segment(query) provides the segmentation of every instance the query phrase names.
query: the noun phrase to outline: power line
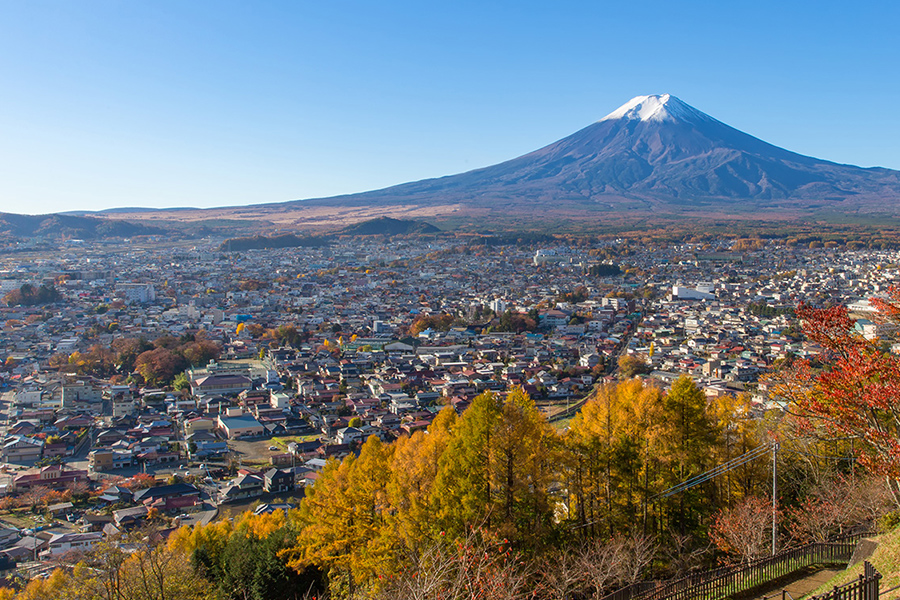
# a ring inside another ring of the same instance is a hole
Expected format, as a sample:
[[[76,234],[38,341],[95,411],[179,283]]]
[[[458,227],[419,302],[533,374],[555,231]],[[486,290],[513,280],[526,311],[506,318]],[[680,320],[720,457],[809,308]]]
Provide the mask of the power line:
[[[769,443],[757,447],[744,454],[732,459],[705,472],[690,478],[655,495],[649,501],[667,497],[679,493],[706,482],[746,464],[768,453],[775,444]],[[782,451],[824,459],[839,460],[852,462],[857,460],[853,457],[826,456],[808,453],[797,450],[793,450],[781,447]]]
[[[829,456],[817,454],[795,450],[788,449],[783,447],[782,451],[794,454],[803,455],[812,457],[816,458],[833,460],[842,461],[854,462],[857,460],[856,457],[851,457]]]
[[[652,501],[658,498],[664,498],[679,493],[706,482],[727,472],[731,471],[768,453],[774,445],[770,443],[756,447],[748,452],[719,465],[705,472],[690,478],[657,494],[647,501]]]

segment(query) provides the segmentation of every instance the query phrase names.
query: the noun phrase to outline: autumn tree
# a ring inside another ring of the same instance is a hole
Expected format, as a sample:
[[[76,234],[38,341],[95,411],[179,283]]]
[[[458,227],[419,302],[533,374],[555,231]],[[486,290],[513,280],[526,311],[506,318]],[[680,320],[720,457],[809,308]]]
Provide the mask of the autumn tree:
[[[664,471],[660,458],[667,424],[661,388],[635,379],[600,386],[571,423],[563,442],[567,450],[566,473],[569,493],[567,505],[569,518],[584,536],[607,535],[624,532],[639,522],[645,525],[650,495],[661,489],[659,479]]]
[[[445,450],[440,458],[432,492],[432,504],[436,508],[437,526],[453,537],[463,536],[467,528],[484,527],[510,539],[535,541],[541,538],[550,526],[553,503],[549,493],[556,462],[555,435],[528,395],[520,389],[515,389],[502,398],[489,392],[477,396],[461,417]]]
[[[138,473],[130,478],[119,483],[122,486],[134,491],[155,486],[157,482],[154,476],[144,473]]]
[[[708,402],[707,411],[712,428],[718,438],[711,450],[711,456],[717,464],[723,464],[754,449],[770,441],[767,421],[754,416],[751,411],[751,400],[748,393],[735,396],[726,394]],[[715,501],[717,505],[727,507],[739,502],[746,497],[756,494],[762,485],[769,480],[771,473],[771,463],[764,460],[755,460],[744,464],[717,477],[715,481]]]
[[[448,331],[452,325],[456,322],[456,318],[449,314],[444,313],[437,315],[423,315],[416,318],[410,326],[409,335],[415,336],[427,329],[432,329],[442,331]]]
[[[615,469],[615,456],[622,438],[623,413],[617,387],[614,383],[601,386],[571,422],[566,442],[570,457],[571,468],[569,473],[570,509],[580,531],[585,534],[596,535],[602,532],[611,533],[615,522],[614,502],[618,495],[618,473]]]
[[[538,327],[536,320],[525,314],[508,310],[499,316],[496,323],[491,326],[496,331],[521,333],[525,331],[535,331]]]
[[[539,595],[554,598],[567,599],[584,592],[586,576],[580,553],[571,551],[567,547],[554,552],[547,552],[539,558],[536,566],[538,574],[537,591]]]
[[[267,288],[269,286],[263,281],[256,279],[249,279],[240,281],[238,287],[241,291],[256,291]]]
[[[104,540],[85,553],[70,556],[71,570],[56,570],[46,579],[37,578],[30,581],[17,597],[26,600],[60,599],[142,600],[177,598],[181,600],[217,600],[216,589],[192,568],[188,554],[171,549],[154,531],[140,530],[119,540]]]
[[[394,512],[390,515],[393,522],[392,529],[398,537],[411,547],[424,543],[438,534],[432,520],[439,504],[433,492],[443,456],[451,442],[451,437],[458,420],[455,410],[448,406],[441,410],[425,432],[419,430],[409,437],[402,437],[396,441],[391,464],[391,477],[387,490]]]
[[[857,476],[847,475],[839,475],[814,487],[798,503],[786,510],[786,514],[790,536],[799,542],[818,541],[823,542],[834,536],[845,533],[855,526],[863,524],[871,526],[893,506],[890,490],[883,479],[866,474]]]
[[[486,541],[480,529],[470,529],[463,538],[451,543],[444,539],[431,541],[403,556],[406,567],[388,579],[376,598],[386,600],[423,600],[433,598],[499,600],[515,600],[535,597],[531,581],[533,574],[521,554],[511,549],[508,543]]]
[[[46,499],[51,489],[45,486],[34,486],[36,487],[29,488],[20,496],[23,502],[34,510],[39,504],[46,504]]]
[[[274,337],[280,344],[295,347],[303,340],[304,336],[294,325],[279,325],[274,331]]]
[[[720,550],[743,562],[748,562],[769,554],[771,547],[771,530],[773,515],[771,500],[755,496],[747,496],[733,507],[721,509],[716,515],[711,530],[711,539]]]
[[[497,493],[496,502],[497,516],[502,517],[506,527],[500,532],[511,539],[527,540],[533,545],[544,539],[550,525],[553,510],[549,490],[554,474],[556,446],[555,434],[544,416],[536,407],[532,399],[518,386],[510,391],[501,402],[499,416],[490,449],[494,457],[493,487]]]
[[[293,546],[297,533],[297,524],[293,514],[278,510],[258,515],[246,512],[236,522],[225,543],[219,552],[215,580],[226,597],[250,600],[280,600],[320,587],[319,574],[315,567],[298,571],[289,567],[286,560],[282,555],[283,551]]]
[[[579,568],[583,575],[583,581],[586,587],[585,592],[589,592],[591,598],[602,598],[612,587],[630,584],[640,580],[656,554],[656,544],[651,538],[639,532],[633,532],[627,535],[621,534],[609,539],[592,539],[575,552]]]
[[[171,382],[177,373],[183,371],[189,366],[183,356],[168,348],[161,346],[153,350],[149,350],[140,354],[135,361],[135,368],[149,385],[161,385]]]
[[[797,311],[807,338],[822,347],[817,366],[807,359],[797,359],[774,376],[774,393],[790,401],[790,410],[807,422],[810,428],[818,428],[834,436],[854,438],[861,463],[887,479],[896,502],[900,507],[900,390],[900,357],[884,351],[879,341],[865,338],[855,327],[856,323],[850,317],[846,306],[840,305],[829,308],[799,307]],[[889,299],[872,299],[882,320],[900,321],[900,288],[892,288]]]
[[[219,356],[221,352],[221,345],[210,340],[202,339],[189,342],[179,349],[182,354],[189,365],[197,367],[204,366]]]
[[[489,528],[493,517],[493,499],[496,493],[492,488],[494,467],[491,446],[495,429],[500,418],[500,404],[494,394],[486,392],[475,397],[460,419],[448,448],[441,458],[433,492],[434,501],[437,508],[436,518],[440,528],[459,536],[463,535],[466,525],[473,526],[484,524]]]
[[[224,552],[234,528],[233,521],[223,520],[204,525],[198,524],[192,528],[182,527],[172,534],[167,542],[171,550],[181,552],[190,557],[192,565],[199,574],[213,581],[222,582],[222,569],[225,562],[223,558]]]
[[[719,432],[707,406],[706,396],[689,376],[681,376],[673,384],[664,397],[663,408],[667,417],[662,437],[660,455],[665,466],[663,481],[667,488],[702,473],[710,467],[710,451],[716,444]],[[709,491],[714,484],[708,483],[680,492],[668,501],[668,522],[670,527],[677,529],[683,534],[695,528],[713,508],[708,501]]]
[[[185,373],[178,373],[173,380],[172,384],[172,388],[177,391],[182,391],[186,393],[190,391],[190,381]]]
[[[624,354],[619,357],[617,362],[620,375],[625,378],[630,378],[640,374],[644,374],[650,371],[649,365],[639,357],[627,354]]]
[[[42,578],[35,578],[29,581],[21,592],[16,597],[21,600],[45,600],[48,598],[61,598],[70,584],[70,579],[62,569],[54,569],[46,579]]]
[[[142,353],[153,348],[152,344],[141,338],[127,338],[123,337],[114,339],[111,344],[112,350],[116,353],[115,362],[115,367],[118,371],[126,373],[131,373],[134,369],[137,357]]]
[[[391,449],[372,436],[363,445],[358,458],[350,456],[341,462],[330,460],[318,480],[307,492],[301,507],[301,526],[294,546],[284,551],[290,567],[301,570],[311,566],[317,566],[328,572],[331,585],[352,594],[362,585],[370,584],[375,574],[387,570],[392,550],[382,530],[387,518],[388,507],[386,489],[389,477],[388,467]]]
[[[36,288],[30,284],[23,284],[19,289],[11,291],[2,297],[2,302],[8,306],[33,306],[57,302],[63,298],[53,285],[43,284]]]

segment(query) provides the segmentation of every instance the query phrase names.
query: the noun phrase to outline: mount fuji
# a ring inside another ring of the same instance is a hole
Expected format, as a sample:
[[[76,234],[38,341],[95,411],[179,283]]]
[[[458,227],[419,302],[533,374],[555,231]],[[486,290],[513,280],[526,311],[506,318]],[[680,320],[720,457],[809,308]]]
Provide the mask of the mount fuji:
[[[596,122],[563,139],[535,151],[502,163],[456,175],[404,184],[365,193],[322,199],[287,202],[280,205],[305,206],[451,205],[493,211],[641,211],[675,213],[693,212],[810,214],[817,211],[900,214],[900,172],[882,168],[864,168],[825,161],[785,150],[728,126],[671,95],[638,96]]]
[[[574,221],[623,227],[630,223],[673,222],[684,218],[713,220],[846,222],[888,224],[900,217],[900,171],[839,164],[790,152],[726,125],[669,94],[636,97],[598,121],[552,144],[506,162],[455,175],[413,182],[359,194],[243,206],[202,209],[120,209],[90,213],[30,217],[0,214],[0,234],[27,235],[60,231],[82,238],[112,220],[153,228],[166,223],[190,223],[186,230],[198,232],[235,228],[241,231],[270,231],[327,230],[379,217],[424,219],[451,227],[516,226],[532,223],[544,227],[568,228]],[[62,218],[86,220],[76,226]]]

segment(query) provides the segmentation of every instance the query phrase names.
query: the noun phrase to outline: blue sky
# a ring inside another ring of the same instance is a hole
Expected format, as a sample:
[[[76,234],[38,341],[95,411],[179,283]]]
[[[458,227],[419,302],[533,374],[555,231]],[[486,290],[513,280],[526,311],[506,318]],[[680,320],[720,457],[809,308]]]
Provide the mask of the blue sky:
[[[900,36],[896,35],[900,4],[886,1],[854,6],[847,2],[755,1],[529,2],[278,1],[265,2],[0,0],[0,212],[38,213],[129,206],[215,206],[284,201],[368,190],[489,165],[534,150],[596,121],[638,94],[670,93],[736,128],[791,150],[839,162],[900,169]]]

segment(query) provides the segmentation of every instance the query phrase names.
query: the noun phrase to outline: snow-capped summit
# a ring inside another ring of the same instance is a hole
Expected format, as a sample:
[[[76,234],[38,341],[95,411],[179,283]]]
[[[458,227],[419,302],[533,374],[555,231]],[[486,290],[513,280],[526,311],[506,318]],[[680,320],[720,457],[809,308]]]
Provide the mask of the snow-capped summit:
[[[637,96],[600,120],[603,121],[620,119],[661,122],[668,121],[682,121],[713,120],[709,116],[685,103],[676,97],[669,94]]]

